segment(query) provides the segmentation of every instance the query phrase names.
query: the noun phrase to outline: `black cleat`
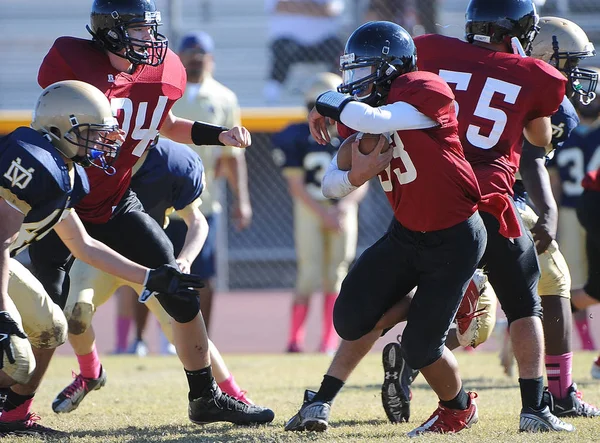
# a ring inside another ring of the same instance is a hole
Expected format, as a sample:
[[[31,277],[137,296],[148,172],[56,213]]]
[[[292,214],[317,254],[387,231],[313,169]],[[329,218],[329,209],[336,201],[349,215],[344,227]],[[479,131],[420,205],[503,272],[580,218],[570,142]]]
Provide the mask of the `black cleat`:
[[[43,426],[37,423],[41,418],[35,413],[29,413],[24,420],[5,422],[0,422],[0,437],[5,436],[24,436],[28,435],[41,436],[52,436],[54,437],[67,436],[67,433]]]
[[[410,402],[412,398],[412,394],[410,386],[419,372],[410,368],[401,355],[400,350],[400,343],[388,343],[384,348],[382,357],[383,361],[384,375],[384,379],[381,392],[382,404],[388,418],[393,423],[408,422],[410,417]]]
[[[558,417],[600,417],[600,410],[596,407],[583,401],[583,396],[581,392],[577,390],[577,386],[574,382],[569,388],[567,397],[560,399],[553,396],[553,407],[551,412]]]
[[[197,424],[205,424],[217,422],[228,422],[239,425],[246,425],[270,423],[274,418],[274,412],[269,409],[254,405],[249,405],[222,392],[213,378],[211,383],[200,398],[190,400],[188,412],[190,421]]]

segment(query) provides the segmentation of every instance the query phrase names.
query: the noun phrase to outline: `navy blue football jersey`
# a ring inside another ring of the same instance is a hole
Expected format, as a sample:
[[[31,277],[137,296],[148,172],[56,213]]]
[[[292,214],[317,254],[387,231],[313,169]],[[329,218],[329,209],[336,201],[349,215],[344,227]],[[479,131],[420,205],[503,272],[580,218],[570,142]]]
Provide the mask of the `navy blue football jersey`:
[[[581,183],[587,173],[596,170],[600,167],[600,128],[591,129],[583,127],[579,127],[573,133],[569,139],[560,149],[556,151],[554,158],[552,159],[551,166],[557,168],[561,179],[561,198],[559,204],[561,206],[576,208],[579,197],[583,191]]]
[[[565,96],[559,108],[556,113],[552,115],[551,119],[552,129],[553,130],[551,143],[553,148],[553,155],[555,156],[562,151],[564,144],[568,141],[576,127],[579,125],[579,119],[575,109],[569,99]],[[517,180],[513,188],[515,201],[518,205],[524,205],[526,200],[526,194],[525,189],[520,180]],[[532,146],[525,138],[523,147]],[[549,166],[553,163],[551,160]]]
[[[332,137],[331,142],[325,146],[318,144],[310,134],[308,123],[291,124],[282,131],[273,135],[272,142],[274,146],[273,157],[276,164],[283,168],[302,168],[305,172],[304,179],[307,191],[315,200],[325,200],[321,190],[321,181],[333,157],[341,144],[342,139],[338,137]]]
[[[17,239],[10,248],[13,257],[31,243],[47,234],[67,214],[66,210],[71,208],[89,192],[89,185],[86,174],[81,166],[75,164],[71,171],[60,154],[49,141],[33,129],[26,127],[21,127],[0,139],[0,196],[26,216]]]
[[[204,188],[204,168],[199,155],[186,145],[161,138],[155,148],[149,150],[146,158],[139,170],[132,177],[131,188],[137,195],[148,214],[163,227],[166,213],[169,209],[181,210],[199,198]]]

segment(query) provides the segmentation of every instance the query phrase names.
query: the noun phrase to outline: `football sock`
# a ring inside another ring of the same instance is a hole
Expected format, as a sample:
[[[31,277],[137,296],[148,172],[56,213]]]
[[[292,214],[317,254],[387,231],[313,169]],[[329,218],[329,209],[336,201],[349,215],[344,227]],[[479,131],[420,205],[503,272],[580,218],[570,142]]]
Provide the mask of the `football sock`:
[[[188,382],[189,388],[189,392],[188,397],[190,401],[202,397],[205,390],[211,383],[213,379],[212,370],[211,366],[209,366],[198,370],[192,371],[184,369]]]
[[[551,355],[546,355],[545,360],[546,371],[548,382],[548,389],[553,396],[560,399],[565,398],[568,394],[568,390],[572,383],[572,352],[555,356]]]
[[[327,375],[325,375],[322,382],[318,392],[316,394],[313,399],[313,401],[317,401],[326,402],[331,404],[336,396],[342,388],[344,386],[344,382],[334,377]]]
[[[456,397],[451,400],[445,401],[440,400],[439,403],[443,406],[449,409],[460,410],[466,410],[469,406],[469,397],[465,390],[461,386],[460,390]]]
[[[128,345],[128,337],[132,319],[129,317],[118,316],[117,321],[117,339],[116,348],[117,352],[126,352]]]
[[[232,374],[227,379],[218,384],[222,391],[227,394],[237,399],[240,394],[241,394],[241,390],[234,378]]]
[[[322,323],[322,332],[320,352],[327,352],[336,349],[338,344],[338,336],[335,330],[333,322],[333,311],[337,294],[334,293],[324,294],[323,316]]]
[[[530,408],[536,410],[542,409],[543,381],[543,377],[540,377],[532,379],[523,379],[519,378],[520,391],[521,395],[522,403],[523,408]]]
[[[81,375],[85,378],[95,379],[99,377],[101,369],[101,364],[97,352],[95,344],[94,344],[91,352],[85,355],[76,355],[79,364],[80,370]]]
[[[16,421],[25,419],[30,412],[33,401],[34,395],[20,395],[9,389],[2,413],[0,416],[0,421],[5,422]]]
[[[582,318],[575,318],[575,324],[579,335],[581,340],[583,350],[594,350],[595,348],[593,340],[590,334],[590,330],[588,321],[587,316]]]
[[[294,303],[292,307],[292,316],[291,320],[290,333],[288,345],[295,345],[299,346],[303,344],[304,340],[305,333],[305,329],[304,327],[308,311],[308,304],[300,304]]]

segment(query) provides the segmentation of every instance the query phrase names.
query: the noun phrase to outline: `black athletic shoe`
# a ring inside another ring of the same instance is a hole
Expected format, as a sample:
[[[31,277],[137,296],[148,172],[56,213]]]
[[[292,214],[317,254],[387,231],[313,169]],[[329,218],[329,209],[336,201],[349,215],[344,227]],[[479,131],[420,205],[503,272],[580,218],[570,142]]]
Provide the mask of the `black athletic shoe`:
[[[558,417],[600,417],[600,410],[596,407],[584,401],[583,400],[583,396],[581,392],[577,390],[577,386],[574,382],[569,388],[567,397],[560,399],[553,396],[553,407],[551,412]]]
[[[228,422],[240,425],[246,425],[270,423],[274,418],[274,412],[270,409],[244,403],[222,392],[213,378],[211,383],[200,398],[194,399],[189,402],[189,420],[197,424],[206,424],[216,422]]]
[[[67,433],[43,426],[37,423],[41,418],[35,413],[29,413],[25,419],[23,420],[7,422],[0,422],[0,436],[10,436],[41,435],[57,437],[62,436],[67,436]]]
[[[400,343],[393,342],[388,344],[384,347],[382,358],[384,371],[384,379],[381,392],[382,404],[388,418],[393,423],[408,422],[410,417],[410,402],[412,398],[412,394],[410,386],[419,372],[410,368],[402,357],[400,351]]]

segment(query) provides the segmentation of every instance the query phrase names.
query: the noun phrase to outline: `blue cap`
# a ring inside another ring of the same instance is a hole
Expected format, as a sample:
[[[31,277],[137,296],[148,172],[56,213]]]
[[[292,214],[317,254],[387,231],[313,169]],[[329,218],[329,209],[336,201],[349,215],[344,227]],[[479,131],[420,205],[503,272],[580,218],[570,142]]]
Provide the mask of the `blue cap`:
[[[188,33],[183,37],[180,45],[179,52],[182,52],[189,49],[196,49],[204,53],[208,54],[213,52],[214,48],[214,41],[210,35],[202,31],[198,31],[196,32]]]

